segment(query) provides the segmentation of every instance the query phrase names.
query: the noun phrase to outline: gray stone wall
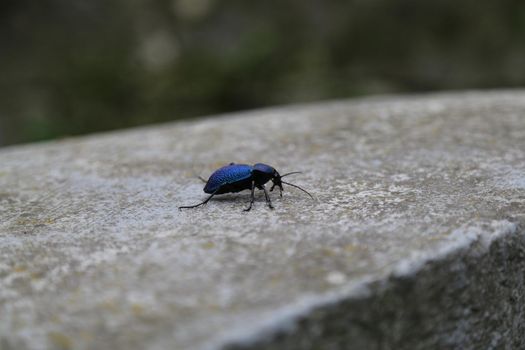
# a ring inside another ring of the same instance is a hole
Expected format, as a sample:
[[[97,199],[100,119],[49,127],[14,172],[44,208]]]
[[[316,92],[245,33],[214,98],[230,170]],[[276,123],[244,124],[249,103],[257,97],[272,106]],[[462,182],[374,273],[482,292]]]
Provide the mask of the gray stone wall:
[[[254,112],[3,149],[0,153],[0,348],[5,349],[218,349],[222,348],[273,349],[438,349],[523,348],[523,293],[525,181],[525,93],[519,90],[431,95],[381,97],[261,110]],[[282,172],[303,170],[289,180],[313,193],[315,201],[288,185],[282,198],[271,192],[275,210],[266,207],[263,194],[258,193],[252,212],[243,212],[250,198],[247,192],[218,196],[199,209],[179,211],[177,206],[196,203],[206,198],[197,175],[207,177],[216,167],[233,162],[244,163],[268,162]]]

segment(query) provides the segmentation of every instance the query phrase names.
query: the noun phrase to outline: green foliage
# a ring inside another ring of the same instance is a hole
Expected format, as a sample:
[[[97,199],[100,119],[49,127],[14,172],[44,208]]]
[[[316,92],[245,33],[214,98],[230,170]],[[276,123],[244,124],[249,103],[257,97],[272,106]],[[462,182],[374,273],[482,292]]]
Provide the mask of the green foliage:
[[[489,1],[415,0],[330,1],[312,0],[267,1],[249,2],[238,0],[123,0],[59,1],[2,0],[0,9],[0,144],[32,141],[277,104],[349,97],[361,94],[518,86],[525,84],[525,72],[521,67],[525,57],[525,4],[516,0]]]

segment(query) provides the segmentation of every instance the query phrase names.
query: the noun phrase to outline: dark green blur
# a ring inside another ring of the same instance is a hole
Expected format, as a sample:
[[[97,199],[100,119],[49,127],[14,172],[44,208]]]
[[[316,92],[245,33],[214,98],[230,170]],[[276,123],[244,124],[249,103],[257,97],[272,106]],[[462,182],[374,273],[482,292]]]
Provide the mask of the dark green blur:
[[[454,89],[516,87],[525,84],[525,2],[514,0],[483,1],[477,0],[364,0],[346,1],[300,0],[277,1],[205,0],[1,0],[0,8],[0,145],[40,140],[273,105],[383,93],[414,92]]]

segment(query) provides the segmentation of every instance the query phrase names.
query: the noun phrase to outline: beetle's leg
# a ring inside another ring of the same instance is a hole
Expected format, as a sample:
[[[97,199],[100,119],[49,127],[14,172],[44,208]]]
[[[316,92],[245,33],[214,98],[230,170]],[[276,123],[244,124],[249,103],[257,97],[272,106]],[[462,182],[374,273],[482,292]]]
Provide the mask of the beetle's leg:
[[[203,183],[207,183],[207,180],[206,180],[202,177],[200,175],[196,177],[198,177],[198,179],[200,179]]]
[[[266,199],[266,201],[270,209],[274,209],[273,205],[272,205],[270,197],[267,191],[265,186],[263,184],[262,188],[264,192]]]
[[[244,209],[244,211],[250,211],[255,198],[254,196],[255,186],[255,182],[252,181],[251,190],[251,196],[250,203],[248,208]]]
[[[195,208],[205,204],[218,192],[218,189],[214,192],[204,201],[195,205],[189,206],[180,206],[179,209]]]

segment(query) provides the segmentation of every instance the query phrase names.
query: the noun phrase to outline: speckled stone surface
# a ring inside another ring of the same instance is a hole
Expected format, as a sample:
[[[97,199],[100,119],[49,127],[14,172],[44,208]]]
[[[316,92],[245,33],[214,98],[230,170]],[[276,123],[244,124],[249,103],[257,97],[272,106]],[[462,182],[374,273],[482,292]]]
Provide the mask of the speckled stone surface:
[[[432,95],[382,97],[270,109],[184,123],[176,123],[0,150],[0,349],[181,349],[260,348],[282,349],[423,348],[517,348],[525,346],[523,281],[525,202],[525,91],[499,91]],[[194,204],[206,198],[197,175],[207,177],[214,169],[230,162],[269,163],[282,173],[297,170],[305,172],[287,179],[311,191],[316,201],[287,186],[282,199],[273,191],[274,211],[268,209],[260,192],[251,212],[242,212],[249,202],[249,192],[220,196],[198,209],[179,211],[178,205]]]

